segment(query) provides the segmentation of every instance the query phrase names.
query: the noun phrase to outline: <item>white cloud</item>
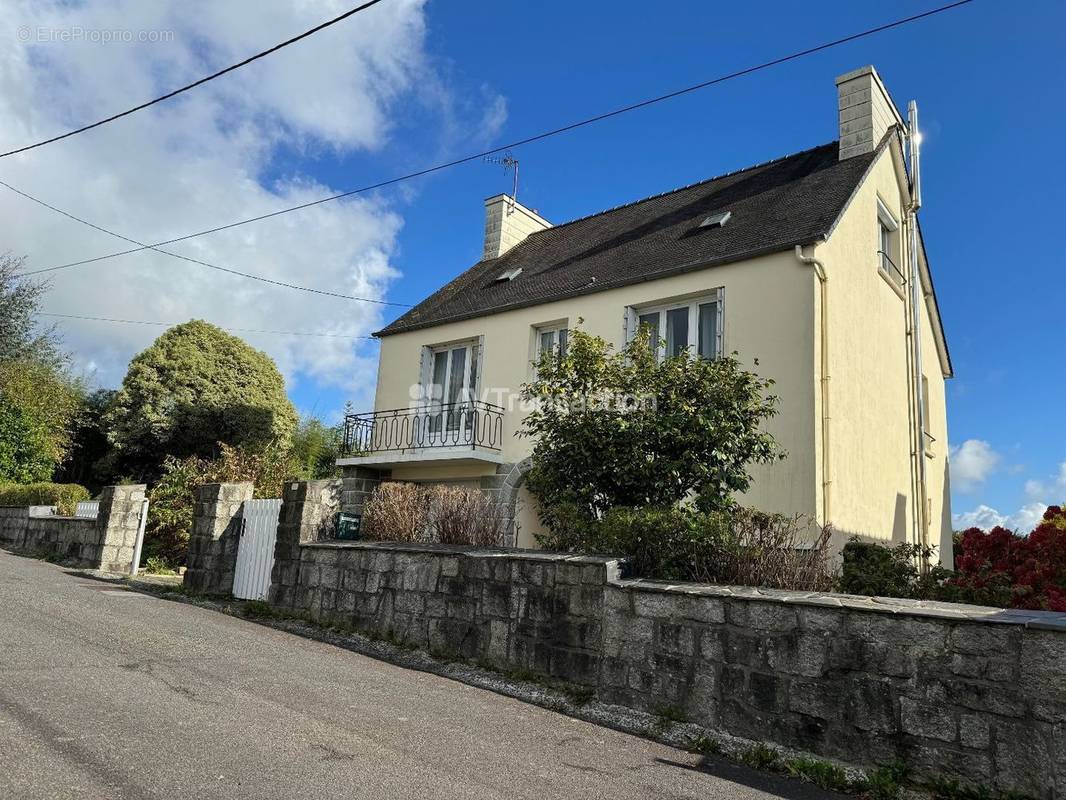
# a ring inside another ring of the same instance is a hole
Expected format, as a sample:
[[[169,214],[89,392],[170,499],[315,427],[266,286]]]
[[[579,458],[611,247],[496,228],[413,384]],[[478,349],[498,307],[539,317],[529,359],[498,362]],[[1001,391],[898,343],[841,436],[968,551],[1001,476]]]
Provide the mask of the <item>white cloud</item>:
[[[1041,519],[1047,507],[1045,503],[1035,502],[1024,505],[1016,513],[1009,515],[1004,515],[995,509],[983,504],[979,505],[972,511],[953,515],[953,527],[958,530],[976,527],[986,530],[999,526],[1022,533],[1029,533]]]
[[[382,150],[399,124],[401,100],[439,117],[442,106],[467,108],[467,100],[454,98],[425,50],[424,0],[396,0],[367,11],[273,55],[176,98],[96,130],[0,162],[0,178],[54,205],[142,241],[157,241],[337,192],[338,188],[299,172],[301,158]],[[344,10],[340,1],[263,3],[250,0],[198,4],[195,14],[181,1],[102,0],[78,4],[25,0],[0,5],[0,39],[8,44],[0,68],[0,150],[35,141],[150,98],[308,28]],[[55,273],[45,305],[52,312],[162,321],[202,318],[230,327],[367,335],[398,310],[282,289],[216,272],[149,251]],[[171,246],[183,254],[275,279],[378,299],[400,275],[392,259],[403,220],[386,198],[370,195],[332,203]],[[29,255],[28,269],[47,267],[129,247],[122,242],[64,219],[0,188],[0,212],[5,233],[0,250]],[[377,345],[345,339],[241,334],[275,359],[291,381],[309,378],[352,390],[361,404],[371,401]],[[94,365],[101,385],[116,385],[129,358],[159,334],[159,328],[64,321],[67,342],[83,367]],[[174,31],[171,42],[21,42],[19,27],[49,31],[90,30]],[[507,111],[503,99],[477,91],[477,109],[449,114],[442,124],[471,136],[484,134],[483,118],[498,130]]]
[[[1062,462],[1059,466],[1057,473],[1045,480],[1031,479],[1026,481],[1024,488],[1025,493],[1028,498],[1035,501],[1054,502],[1059,502],[1066,498],[1066,462]]]
[[[1024,491],[1027,498],[1034,500],[1047,496],[1049,490],[1046,484],[1039,480],[1031,479],[1025,482],[1024,487]]]
[[[952,486],[962,492],[969,492],[979,487],[999,465],[1001,457],[986,440],[968,439],[958,446],[950,448],[949,459]]]

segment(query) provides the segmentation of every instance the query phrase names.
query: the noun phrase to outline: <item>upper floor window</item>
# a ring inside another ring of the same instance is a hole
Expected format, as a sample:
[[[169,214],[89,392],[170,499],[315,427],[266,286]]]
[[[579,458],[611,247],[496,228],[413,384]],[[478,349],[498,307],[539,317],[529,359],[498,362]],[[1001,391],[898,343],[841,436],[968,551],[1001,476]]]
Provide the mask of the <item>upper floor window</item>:
[[[432,403],[443,404],[457,403],[471,399],[476,395],[479,367],[480,345],[475,341],[427,348],[427,356],[422,378],[424,397]]]
[[[430,418],[430,429],[433,434],[440,431],[442,427],[452,430],[457,429],[465,422],[462,405],[476,399],[480,365],[480,348],[478,340],[425,348],[422,377],[423,395],[431,409],[439,409],[441,413]]]
[[[629,310],[632,323],[629,330],[633,332],[647,328],[660,343],[659,357],[673,357],[688,352],[706,359],[715,359],[721,354],[722,326],[722,291],[718,290],[707,296]]]
[[[899,238],[899,225],[895,218],[882,201],[878,198],[877,205],[878,244],[877,259],[878,269],[886,279],[899,288],[904,284],[904,275],[901,268]]]
[[[544,352],[555,352],[560,359],[565,356],[568,342],[568,328],[563,326],[548,326],[537,328],[536,334],[537,338],[536,354],[538,362]]]

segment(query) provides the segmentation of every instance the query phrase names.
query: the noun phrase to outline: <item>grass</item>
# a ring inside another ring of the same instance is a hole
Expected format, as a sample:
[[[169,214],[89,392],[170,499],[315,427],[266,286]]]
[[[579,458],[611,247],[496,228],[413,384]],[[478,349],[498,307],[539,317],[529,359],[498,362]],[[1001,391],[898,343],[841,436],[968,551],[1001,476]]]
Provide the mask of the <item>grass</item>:
[[[752,747],[741,755],[740,760],[743,764],[754,769],[763,770],[771,769],[777,764],[779,757],[778,752],[772,748],[762,743],[758,743]]]
[[[700,735],[693,740],[689,746],[690,751],[696,753],[703,755],[720,755],[722,752],[722,746],[717,740],[705,735]]]
[[[673,706],[659,706],[656,710],[656,720],[652,728],[653,732],[657,735],[662,735],[675,723],[683,722],[684,718],[680,710]]]
[[[165,560],[156,556],[152,556],[145,561],[144,572],[148,574],[155,575],[174,576],[178,574]]]
[[[801,757],[787,761],[785,767],[791,775],[812,783],[822,789],[839,792],[846,792],[851,788],[851,784],[844,769],[836,765],[827,762],[809,758]]]
[[[994,793],[986,786],[969,787],[961,785],[957,779],[950,779],[940,778],[929,781],[926,785],[935,800],[1025,800],[1025,796],[1015,792]]]
[[[859,787],[868,800],[899,800],[908,769],[902,761],[897,760],[888,765],[868,772]]]

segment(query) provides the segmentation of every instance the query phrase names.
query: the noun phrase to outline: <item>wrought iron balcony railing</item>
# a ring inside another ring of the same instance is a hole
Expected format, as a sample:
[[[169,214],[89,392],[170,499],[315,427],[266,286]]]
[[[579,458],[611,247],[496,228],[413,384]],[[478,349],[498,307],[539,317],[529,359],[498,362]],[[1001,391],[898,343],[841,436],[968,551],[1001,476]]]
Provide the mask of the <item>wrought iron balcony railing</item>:
[[[345,417],[343,452],[346,457],[388,452],[409,452],[432,448],[465,448],[498,452],[503,444],[503,407],[477,401],[469,401],[450,404],[435,404],[423,407],[380,411],[349,415]]]

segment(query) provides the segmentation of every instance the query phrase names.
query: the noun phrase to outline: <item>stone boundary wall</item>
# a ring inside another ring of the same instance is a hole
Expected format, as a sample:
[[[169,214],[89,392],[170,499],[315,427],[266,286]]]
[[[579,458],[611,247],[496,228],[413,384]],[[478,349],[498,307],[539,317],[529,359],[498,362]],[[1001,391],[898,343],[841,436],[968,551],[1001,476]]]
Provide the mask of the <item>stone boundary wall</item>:
[[[275,602],[325,623],[343,625],[438,654],[458,656],[508,670],[526,670],[594,688],[600,700],[695,723],[717,732],[780,745],[868,769],[902,758],[917,781],[939,778],[1052,800],[1066,798],[1066,615],[911,601],[696,585],[675,585],[621,578],[622,563],[614,559],[511,550],[484,550],[436,545],[292,541],[299,514],[288,520],[286,576],[271,589]],[[300,513],[318,513],[332,504],[321,487]]]
[[[193,522],[187,554],[187,567],[183,582],[184,586],[197,593],[216,595],[229,595],[232,591],[242,524],[242,508],[244,501],[253,499],[254,485],[250,482],[205,484],[196,490]]]
[[[51,506],[0,507],[0,544],[15,551],[58,560],[75,567],[97,569],[114,572],[130,572],[146,485],[106,486],[101,495],[97,518],[54,516]]]

